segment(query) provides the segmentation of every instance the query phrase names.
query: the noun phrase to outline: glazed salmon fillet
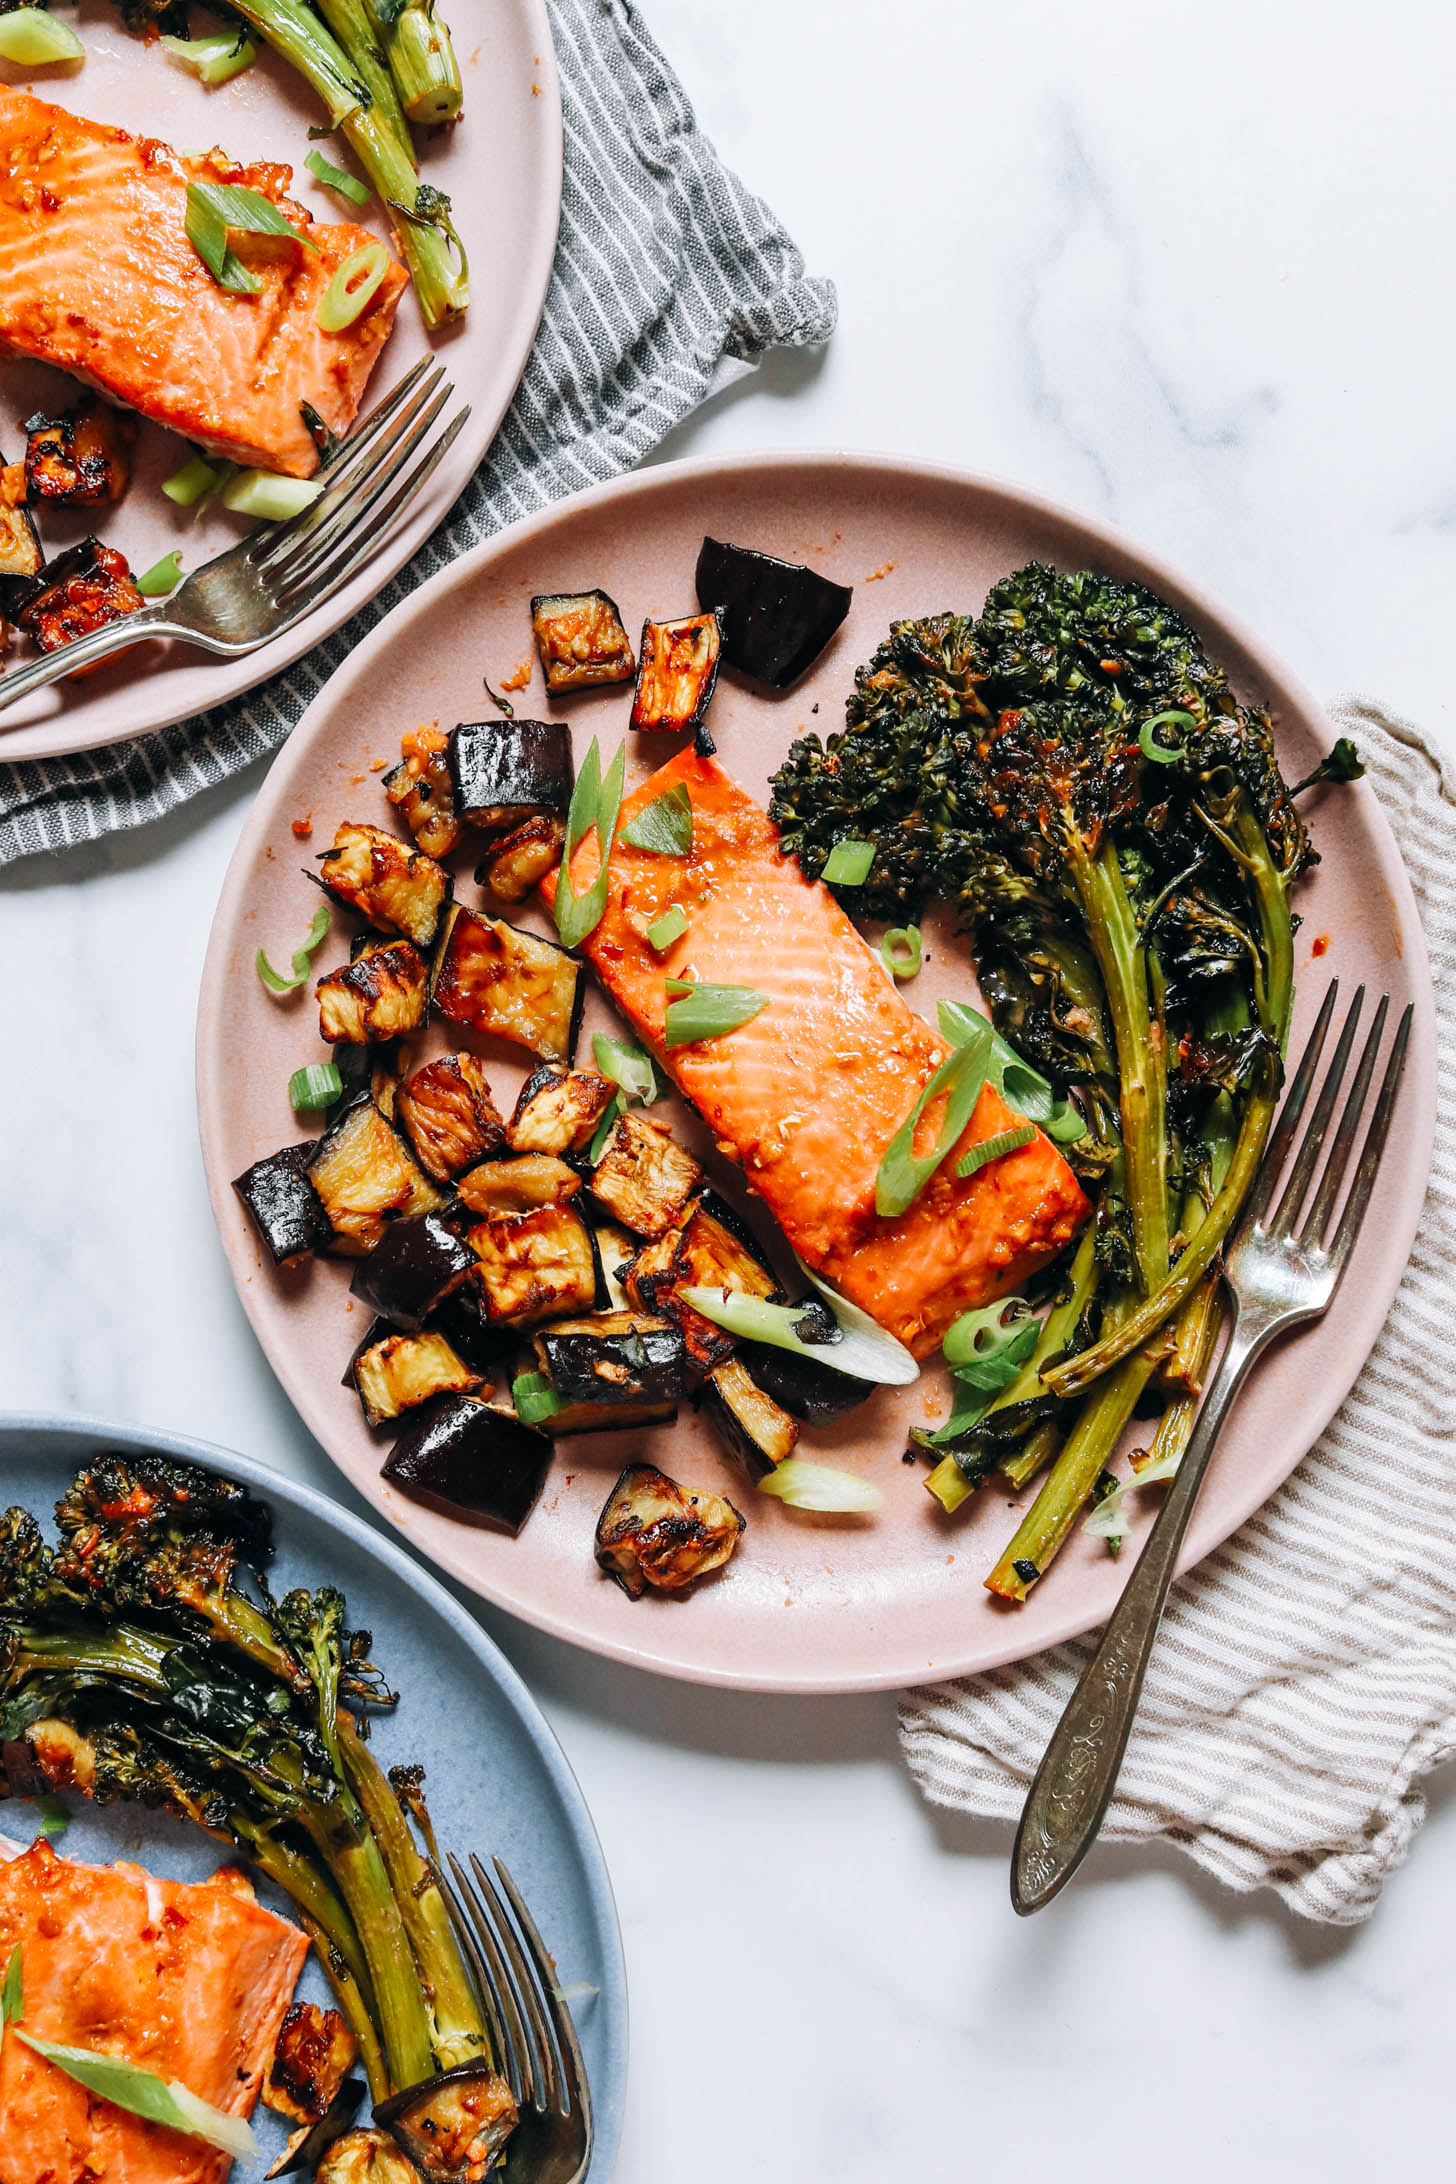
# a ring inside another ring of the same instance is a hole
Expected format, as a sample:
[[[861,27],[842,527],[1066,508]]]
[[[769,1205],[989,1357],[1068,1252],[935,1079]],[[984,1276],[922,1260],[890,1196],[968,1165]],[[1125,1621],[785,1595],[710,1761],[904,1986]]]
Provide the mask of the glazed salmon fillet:
[[[948,1158],[907,1214],[891,1220],[874,1212],[875,1180],[884,1152],[949,1047],[905,1003],[829,891],[779,850],[777,830],[762,809],[714,762],[687,749],[671,760],[623,803],[622,824],[667,788],[682,783],[693,806],[693,844],[687,861],[654,855],[617,840],[611,855],[607,911],[583,947],[606,989],[773,1215],[801,1258],[921,1356],[935,1348],[957,1314],[1012,1292],[1068,1243],[1086,1220],[1089,1205],[1068,1165],[1043,1135],[963,1181]],[[765,992],[770,1003],[757,1017],[725,1037],[668,1050],[664,1047],[665,974]],[[989,1085],[983,1090],[958,1152],[1017,1124],[1018,1119]],[[675,900],[688,912],[689,929],[663,958],[647,944],[645,928]],[[575,854],[573,882],[584,887],[600,867],[594,835]],[[931,1108],[916,1150],[928,1150],[941,1116]]]
[[[255,1902],[240,1875],[194,1886],[155,1879],[133,1866],[95,1867],[59,1857],[40,1838],[27,1852],[0,1863],[0,1967],[21,1947],[24,2030],[47,2040],[127,2057],[233,2115],[250,2115],[307,1951],[306,1936]],[[145,2122],[96,2097],[8,2033],[0,2051],[0,2184],[223,2184],[230,2160],[193,2137]]]
[[[164,144],[78,117],[23,92],[0,86],[0,351],[52,364],[221,457],[302,478],[313,474],[319,455],[299,412],[306,401],[335,433],[348,430],[390,326],[408,274],[394,262],[374,299],[352,326],[331,335],[317,326],[317,307],[339,263],[376,238],[353,224],[318,225],[284,194],[293,174],[287,165],[239,166],[219,152],[184,158]],[[233,294],[218,286],[186,238],[184,223],[188,180],[243,184],[268,197],[317,249],[279,238],[248,238],[240,250],[263,286],[257,294]]]

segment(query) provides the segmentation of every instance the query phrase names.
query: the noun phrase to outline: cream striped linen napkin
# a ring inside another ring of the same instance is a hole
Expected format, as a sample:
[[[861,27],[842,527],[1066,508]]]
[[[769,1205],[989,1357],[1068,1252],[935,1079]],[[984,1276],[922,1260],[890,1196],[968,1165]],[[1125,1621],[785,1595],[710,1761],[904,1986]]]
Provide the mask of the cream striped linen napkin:
[[[1236,1891],[1272,1888],[1302,1916],[1347,1925],[1371,1915],[1386,1875],[1403,1861],[1426,1813],[1424,1777],[1456,1751],[1456,1385],[1446,1367],[1456,1295],[1456,783],[1413,726],[1356,697],[1330,708],[1337,730],[1354,736],[1399,842],[1414,888],[1431,957],[1437,1014],[1438,1108],[1430,1187],[1410,1265],[1374,1351],[1345,1405],[1282,1491],[1174,1590],[1104,1834],[1122,1842],[1165,1838]],[[900,1739],[912,1775],[932,1803],[1012,1822],[1093,1641],[1084,1638],[1018,1665],[901,1696]]]

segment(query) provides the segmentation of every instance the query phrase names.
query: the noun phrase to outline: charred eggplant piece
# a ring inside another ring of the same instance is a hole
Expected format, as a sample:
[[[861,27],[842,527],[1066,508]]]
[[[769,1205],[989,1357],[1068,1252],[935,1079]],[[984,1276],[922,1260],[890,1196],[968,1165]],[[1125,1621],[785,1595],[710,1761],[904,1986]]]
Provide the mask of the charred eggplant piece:
[[[534,1506],[551,1462],[551,1441],[510,1414],[469,1396],[449,1397],[396,1440],[381,1475],[410,1497],[455,1518],[517,1536]]]
[[[703,723],[714,692],[722,647],[722,621],[717,609],[663,623],[645,622],[630,725],[635,730],[662,732],[695,731],[698,750],[711,754],[715,746]]]
[[[633,1110],[620,1116],[591,1177],[592,1193],[607,1211],[640,1236],[658,1238],[680,1220],[690,1199],[702,1187],[702,1170],[690,1154],[673,1140],[665,1123]]]
[[[330,1044],[376,1044],[415,1030],[424,1021],[428,998],[429,972],[425,961],[412,942],[403,939],[364,947],[349,964],[323,976],[314,988],[319,1005],[321,1037]]]
[[[314,2124],[300,2126],[265,2175],[268,2180],[305,2172],[315,2175],[315,2182],[329,2174],[326,2158],[351,2126],[367,2091],[364,2079],[345,2079],[326,2113]],[[373,2175],[377,2184],[383,2184],[384,2171],[360,2171],[361,2176]]]
[[[423,950],[431,947],[452,888],[449,876],[431,856],[405,845],[384,830],[364,823],[344,822],[337,829],[333,845],[321,860],[316,878],[328,894],[381,930],[399,933]]]
[[[550,1324],[535,1335],[535,1348],[540,1368],[562,1401],[598,1404],[674,1404],[686,1391],[687,1355],[681,1332],[668,1321],[621,1311]]]
[[[492,1217],[520,1213],[563,1202],[582,1189],[581,1175],[553,1154],[533,1153],[487,1163],[461,1178],[457,1189],[460,1202],[475,1213]]]
[[[357,2042],[339,2011],[294,2001],[285,2013],[261,2096],[266,2106],[295,2123],[314,2125],[328,2112],[357,2056]]]
[[[285,1147],[257,1162],[232,1183],[277,1266],[326,1248],[334,1238],[333,1224],[306,1170],[319,1141],[311,1141]]]
[[[449,1290],[474,1272],[476,1256],[451,1222],[436,1210],[385,1225],[380,1240],[356,1270],[350,1292],[400,1330],[416,1333]]]
[[[483,1377],[469,1369],[438,1330],[424,1329],[417,1333],[389,1334],[365,1348],[355,1359],[351,1374],[370,1427],[398,1417],[403,1412],[442,1395],[479,1393]]]
[[[508,833],[477,869],[476,879],[502,901],[515,905],[527,899],[538,885],[559,863],[565,840],[565,820],[555,813],[539,813]]]
[[[120,500],[130,481],[132,422],[98,400],[51,419],[39,414],[26,420],[27,444],[24,467],[28,498],[33,502],[77,506],[92,506]]]
[[[501,1038],[550,1060],[569,1062],[574,1049],[585,992],[584,966],[558,945],[498,920],[484,918],[457,905],[449,912],[434,972],[433,998],[438,1011],[450,1021]]]
[[[600,589],[576,595],[538,595],[531,600],[531,620],[548,690],[558,692],[632,680],[636,661],[616,603]]]
[[[493,831],[515,827],[540,814],[567,814],[574,782],[570,732],[563,722],[498,721],[459,724],[449,735],[447,752],[456,810],[462,822]]]
[[[437,1181],[445,1183],[499,1152],[506,1145],[505,1127],[480,1064],[468,1053],[448,1055],[417,1070],[398,1087],[396,1113],[422,1165]]]
[[[435,727],[423,727],[406,732],[401,741],[402,763],[384,776],[381,784],[390,802],[400,813],[419,848],[435,859],[447,855],[457,847],[461,830],[455,811],[447,754],[448,733]]]
[[[811,1424],[826,1424],[863,1404],[874,1391],[873,1385],[830,1366],[766,1344],[747,1342],[740,1345],[742,1357],[758,1386],[794,1417]]]
[[[730,1289],[781,1302],[783,1294],[751,1235],[728,1205],[711,1192],[704,1192],[673,1236],[671,1252],[662,1256],[666,1241],[645,1247],[631,1271],[630,1282],[644,1309],[665,1313],[681,1327],[692,1361],[706,1371],[732,1355],[737,1346],[735,1339],[680,1300],[679,1291],[691,1287]]]
[[[439,1211],[446,1200],[419,1165],[400,1132],[388,1121],[368,1094],[362,1095],[343,1111],[313,1149],[308,1162],[308,1174],[335,1231],[334,1250],[348,1256],[371,1252],[383,1238],[390,1216],[410,1216]]]
[[[642,1307],[636,1300],[629,1298],[625,1278],[639,1249],[638,1240],[616,1225],[598,1220],[594,1224],[602,1287],[603,1308],[612,1312]]]
[[[473,1271],[467,1279],[447,1291],[432,1311],[427,1324],[442,1333],[456,1354],[485,1380],[493,1380],[514,1339],[511,1331],[491,1321],[484,1293]]]
[[[314,2184],[419,2184],[419,2172],[399,2149],[397,2143],[381,2131],[362,2129],[341,2136],[327,2151],[314,2179]]]
[[[43,559],[35,526],[27,508],[24,466],[19,463],[6,465],[0,457],[0,610],[23,604],[26,591],[43,566]]]
[[[517,1153],[543,1153],[559,1155],[586,1149],[613,1098],[615,1088],[607,1079],[592,1071],[570,1071],[547,1065],[532,1072],[523,1085],[507,1128],[507,1141]]]
[[[473,2184],[494,2169],[496,2155],[504,2147],[519,2119],[516,2104],[507,2084],[485,2063],[472,2061],[375,2106],[375,2121],[386,2125],[402,2149],[415,2161],[426,2184]]]
[[[478,1280],[492,1321],[518,1325],[591,1312],[597,1300],[598,1269],[593,1236],[579,1212],[570,1203],[547,1206],[528,1213],[489,1218],[467,1229],[466,1238],[479,1262]]]
[[[837,584],[806,566],[788,563],[763,553],[704,538],[697,565],[696,588],[700,604],[722,610],[723,656],[734,669],[774,687],[785,687],[798,679],[820,654],[848,614],[853,595],[852,588]]]
[[[708,1376],[704,1388],[705,1410],[728,1448],[744,1465],[751,1479],[763,1477],[791,1454],[800,1434],[799,1423],[754,1382],[741,1358],[731,1358],[717,1365]]]
[[[146,603],[134,584],[126,557],[95,538],[88,538],[44,566],[35,580],[36,587],[16,613],[16,624],[33,637],[41,652],[52,653],[81,637],[139,611]]]
[[[728,1561],[746,1527],[744,1517],[725,1499],[703,1491],[688,1490],[651,1465],[636,1464],[625,1467],[604,1506],[595,1533],[595,1559],[635,1600],[649,1588],[677,1593]]]

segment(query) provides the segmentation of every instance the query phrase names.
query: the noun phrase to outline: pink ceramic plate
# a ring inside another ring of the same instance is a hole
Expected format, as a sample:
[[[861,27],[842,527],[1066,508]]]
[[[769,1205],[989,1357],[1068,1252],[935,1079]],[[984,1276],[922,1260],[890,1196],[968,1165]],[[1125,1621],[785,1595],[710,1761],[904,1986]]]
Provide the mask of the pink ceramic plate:
[[[601,585],[616,598],[634,635],[644,616],[692,612],[694,560],[704,531],[812,564],[856,589],[850,618],[800,687],[769,698],[723,675],[711,719],[723,764],[759,795],[794,733],[839,726],[852,675],[895,617],[979,604],[989,581],[1034,556],[1145,578],[1193,618],[1243,691],[1273,704],[1287,772],[1305,773],[1332,740],[1318,709],[1259,644],[1183,581],[1114,536],[1004,486],[886,459],[776,454],[653,469],[540,515],[446,570],[394,613],[329,684],[279,757],[257,801],[227,876],[203,975],[198,1048],[200,1121],[208,1179],[226,1254],[259,1340],[307,1424],[357,1488],[438,1565],[501,1606],[588,1648],[680,1677],[749,1688],[826,1691],[903,1686],[1024,1656],[1103,1620],[1127,1568],[1079,1530],[1025,1608],[996,1603],[980,1582],[1017,1522],[1010,1492],[989,1485],[950,1521],[903,1462],[907,1427],[944,1414],[945,1383],[931,1370],[910,1391],[884,1391],[830,1432],[806,1430],[800,1453],[853,1464],[883,1486],[884,1509],[870,1521],[797,1514],[752,1491],[688,1408],[672,1429],[563,1440],[542,1503],[516,1542],[432,1515],[381,1484],[385,1446],[364,1428],[356,1395],[338,1384],[363,1323],[348,1299],[349,1266],[324,1260],[278,1275],[261,1252],[229,1179],[299,1132],[286,1102],[289,1073],[322,1054],[312,999],[270,1000],[251,968],[259,943],[284,963],[319,899],[298,868],[346,816],[389,823],[375,768],[396,758],[403,728],[489,716],[481,679],[497,687],[531,656],[529,594]],[[1427,962],[1409,887],[1374,796],[1363,783],[1350,792],[1316,792],[1308,816],[1323,859],[1301,892],[1299,1024],[1308,1021],[1331,971],[1418,1005],[1398,1130],[1351,1274],[1330,1317],[1275,1351],[1238,1405],[1187,1546],[1189,1562],[1207,1553],[1282,1482],[1339,1405],[1382,1323],[1409,1252],[1427,1176],[1435,1103]],[[688,1599],[629,1599],[592,1564],[592,1527],[618,1468],[640,1450],[676,1476],[727,1493],[748,1513],[748,1533],[729,1570]],[[907,997],[932,1019],[938,994],[974,991],[965,944],[941,937]],[[619,688],[567,701],[580,750],[594,733],[611,749],[625,730],[629,695]],[[507,1049],[482,1050],[503,1105],[525,1073]],[[629,787],[677,743],[630,738]],[[516,704],[529,717],[547,710],[538,669]],[[343,920],[315,959],[320,972],[344,956]],[[603,999],[592,996],[584,1029],[617,1028]],[[469,849],[456,860],[465,900],[474,900]],[[702,1135],[680,1109],[674,1124],[702,1150]],[[290,830],[306,817],[314,830],[306,849]]]
[[[365,569],[296,628],[246,658],[227,663],[189,648],[151,646],[142,665],[130,653],[78,683],[53,685],[0,716],[0,762],[89,749],[177,722],[244,692],[299,659],[375,595],[443,520],[487,450],[529,355],[549,281],[559,221],[562,143],[559,87],[545,0],[456,0],[451,20],[465,88],[463,119],[448,131],[418,132],[422,177],[449,194],[470,259],[474,302],[460,326],[427,337],[410,289],[364,400],[369,407],[433,347],[471,407],[471,417],[428,486]],[[322,223],[350,218],[353,209],[307,173],[308,130],[323,118],[317,102],[295,73],[264,47],[252,69],[213,90],[121,27],[111,0],[85,0],[74,20],[87,49],[82,67],[28,72],[0,62],[0,81],[83,115],[189,149],[221,145],[237,158],[283,161],[295,168],[293,194]],[[133,483],[120,506],[43,524],[49,553],[97,529],[141,572],[176,546],[189,570],[230,545],[251,526],[219,509],[198,519],[165,500],[158,486],[188,458],[188,445],[160,427],[140,428]],[[77,382],[46,367],[0,359],[0,452],[13,461],[20,451],[24,418],[77,400]],[[356,217],[379,233],[388,233],[377,200]],[[352,166],[339,139],[322,145],[335,164]]]

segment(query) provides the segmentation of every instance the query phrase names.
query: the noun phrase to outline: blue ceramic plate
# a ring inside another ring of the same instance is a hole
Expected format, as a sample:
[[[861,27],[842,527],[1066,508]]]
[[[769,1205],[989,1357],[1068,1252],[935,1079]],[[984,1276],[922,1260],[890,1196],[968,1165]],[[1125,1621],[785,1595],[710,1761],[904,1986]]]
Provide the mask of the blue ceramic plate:
[[[592,2184],[608,2184],[620,2135],[627,2061],[627,2000],[621,1944],[611,1888],[591,1819],[559,1746],[529,1694],[498,1649],[441,1587],[386,1540],[318,1495],[246,1458],[174,1436],[46,1415],[0,1417],[0,1505],[24,1504],[54,1533],[49,1512],[76,1469],[96,1448],[156,1450],[225,1473],[267,1499],[275,1519],[277,1589],[330,1582],[346,1591],[352,1623],[372,1631],[374,1656],[402,1697],[396,1713],[376,1720],[375,1747],[382,1762],[420,1761],[442,1848],[502,1856],[531,1908],[566,1988],[595,1990],[573,2002],[593,2095],[596,2128]],[[137,1857],[171,1878],[203,1880],[223,1861],[218,1845],[191,1827],[122,1807],[98,1812],[71,1798],[72,1823],[60,1847],[83,1860]],[[257,2170],[234,2169],[232,2184],[256,2184],[287,2136],[280,2121],[260,2106],[253,2123],[267,2156]],[[35,1828],[25,1803],[0,1803],[0,1832],[27,1842]],[[298,1991],[305,1999],[330,1999],[311,1960]],[[259,1895],[285,1913],[288,1907],[262,1886]]]

